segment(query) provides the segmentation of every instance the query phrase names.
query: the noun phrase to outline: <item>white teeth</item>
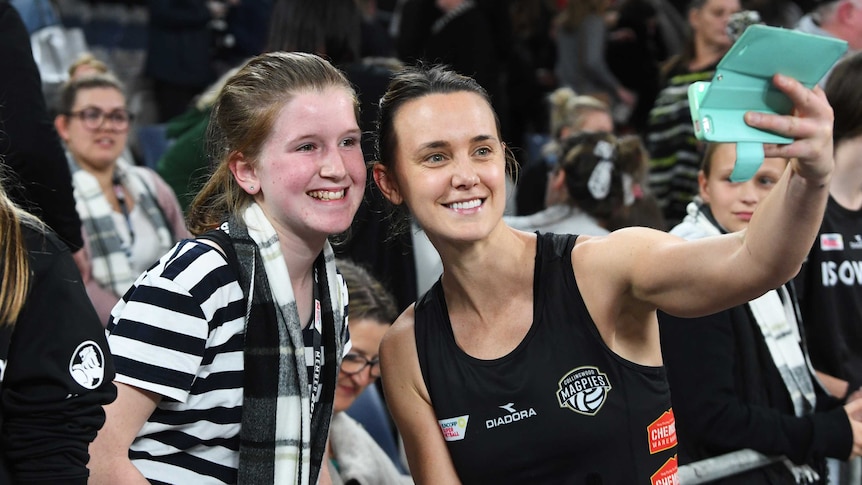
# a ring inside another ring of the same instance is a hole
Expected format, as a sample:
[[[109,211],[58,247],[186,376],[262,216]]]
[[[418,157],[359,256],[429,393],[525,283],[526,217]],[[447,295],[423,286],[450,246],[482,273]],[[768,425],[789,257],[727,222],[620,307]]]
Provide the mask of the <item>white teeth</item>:
[[[308,193],[311,197],[323,200],[333,200],[342,199],[345,193],[344,189],[339,191],[313,191]]]
[[[462,210],[475,208],[480,206],[482,203],[480,199],[475,199],[465,202],[457,202],[450,205],[451,208],[457,210]]]

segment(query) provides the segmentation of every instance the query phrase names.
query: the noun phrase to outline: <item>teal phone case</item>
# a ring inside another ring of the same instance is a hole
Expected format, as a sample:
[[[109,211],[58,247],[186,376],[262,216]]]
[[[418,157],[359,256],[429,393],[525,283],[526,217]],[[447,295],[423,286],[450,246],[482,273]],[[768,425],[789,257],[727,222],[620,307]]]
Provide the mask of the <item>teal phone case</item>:
[[[811,89],[847,50],[847,43],[842,40],[809,34],[781,28],[762,25],[753,25],[748,27],[718,64],[712,82],[696,82],[688,87],[688,96],[695,136],[703,141],[737,143],[737,163],[731,180],[745,180],[753,176],[763,160],[762,143],[792,143],[792,139],[748,126],[743,119],[744,112],[751,111],[782,114],[790,114],[792,107],[790,99],[772,85],[772,75],[779,73],[792,77]]]

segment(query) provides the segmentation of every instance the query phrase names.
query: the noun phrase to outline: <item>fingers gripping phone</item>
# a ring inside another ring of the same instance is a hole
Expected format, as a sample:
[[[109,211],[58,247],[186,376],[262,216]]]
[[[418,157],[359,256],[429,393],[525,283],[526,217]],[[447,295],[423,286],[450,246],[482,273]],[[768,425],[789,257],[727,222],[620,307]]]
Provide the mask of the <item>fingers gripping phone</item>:
[[[711,82],[696,82],[688,87],[688,96],[695,136],[702,141],[737,143],[737,161],[731,176],[732,181],[748,181],[756,172],[764,158],[763,143],[791,144],[793,139],[748,126],[742,117],[746,111],[756,111],[773,114],[789,114],[794,106],[789,98],[773,86],[771,79],[777,72],[793,78],[812,89],[847,49],[847,43],[842,40],[763,25],[752,25],[746,29],[718,64]]]

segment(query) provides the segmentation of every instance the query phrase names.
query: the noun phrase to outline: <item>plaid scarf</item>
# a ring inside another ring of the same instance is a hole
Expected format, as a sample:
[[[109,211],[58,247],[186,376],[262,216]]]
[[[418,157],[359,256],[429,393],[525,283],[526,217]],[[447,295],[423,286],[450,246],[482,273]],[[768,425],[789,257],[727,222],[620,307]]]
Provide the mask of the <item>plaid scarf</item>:
[[[315,283],[319,288],[322,310],[322,335],[324,350],[320,402],[312,409],[301,324],[286,264],[280,248],[277,234],[256,203],[245,209],[242,221],[230,220],[228,230],[238,263],[240,283],[246,296],[247,306],[244,352],[244,391],[240,443],[238,483],[257,484],[273,483],[306,485],[316,483],[323,457],[332,411],[336,379],[344,344],[340,337],[346,324],[345,297],[335,267],[333,250],[327,242],[315,263]]]
[[[89,244],[89,251],[93,278],[101,287],[110,289],[117,295],[123,295],[140,275],[132,270],[128,255],[115,225],[113,210],[98,181],[92,174],[80,168],[71,155],[67,153],[67,160],[72,174],[73,192],[76,202],[76,209],[82,222]],[[115,175],[123,186],[130,192],[133,199],[156,229],[156,234],[163,253],[167,252],[175,242],[171,227],[160,207],[147,178],[150,174],[144,169],[132,166],[121,157],[115,166]]]

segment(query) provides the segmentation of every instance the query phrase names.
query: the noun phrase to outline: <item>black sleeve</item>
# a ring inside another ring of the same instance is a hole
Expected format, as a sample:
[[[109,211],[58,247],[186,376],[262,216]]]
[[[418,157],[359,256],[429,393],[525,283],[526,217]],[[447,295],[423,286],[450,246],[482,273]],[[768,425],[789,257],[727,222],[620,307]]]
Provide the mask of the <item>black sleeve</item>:
[[[31,268],[31,285],[27,300],[13,330],[0,397],[0,414],[4,418],[0,433],[0,446],[13,483],[87,483],[88,446],[106,420],[102,406],[115,400],[114,369],[103,327],[86,293],[68,249],[53,235],[46,236],[28,229],[27,236]]]
[[[42,89],[39,72],[32,55],[29,36],[17,11],[7,2],[0,2],[0,65],[4,66],[0,81],[0,156],[18,177],[21,187],[8,193],[16,202],[30,209],[47,223],[74,252],[83,247],[80,219],[76,211],[72,190],[71,177],[62,145],[49,117]]]
[[[803,417],[797,417],[769,406],[760,399],[742,395],[748,389],[768,386],[767,381],[761,377],[763,370],[752,358],[741,362],[740,348],[750,344],[754,334],[738,330],[744,327],[734,325],[734,318],[745,312],[745,306],[704,317],[691,319],[678,318],[659,312],[662,353],[668,375],[681,452],[698,459],[734,450],[750,448],[768,455],[784,455],[797,463],[807,462],[811,457],[826,456],[845,459],[849,456],[852,444],[850,424],[842,408]]]

